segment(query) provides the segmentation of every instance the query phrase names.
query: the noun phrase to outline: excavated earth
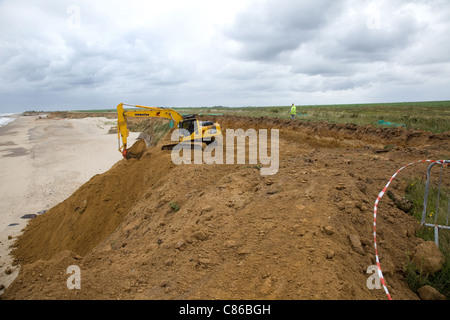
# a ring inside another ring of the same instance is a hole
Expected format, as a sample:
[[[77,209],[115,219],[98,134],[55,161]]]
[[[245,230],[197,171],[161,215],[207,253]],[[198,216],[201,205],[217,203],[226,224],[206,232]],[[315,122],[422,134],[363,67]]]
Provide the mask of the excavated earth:
[[[136,157],[119,161],[106,173],[95,176],[67,199],[31,221],[17,240],[12,254],[21,266],[20,274],[4,293],[2,299],[276,299],[284,300],[321,299],[387,299],[383,289],[368,289],[366,283],[369,276],[366,272],[369,266],[375,264],[375,253],[373,241],[373,207],[377,196],[393,174],[403,165],[422,159],[438,159],[449,152],[450,133],[434,134],[400,128],[381,128],[348,124],[310,123],[269,118],[251,118],[232,116],[217,116],[207,118],[220,123],[224,132],[228,129],[269,129],[279,129],[279,171],[273,175],[261,175],[261,168],[266,165],[244,164],[173,164],[170,151],[160,151],[160,145],[170,140],[169,135],[156,147],[147,148]],[[408,261],[408,255],[421,240],[414,236],[419,223],[408,214],[400,210],[389,197],[383,197],[378,207],[377,236],[380,262],[392,299],[419,299],[405,281],[403,267]],[[424,177],[427,165],[420,164],[405,169],[391,184],[390,190],[400,198],[404,193],[406,177]],[[80,266],[81,274],[81,289],[69,290],[67,268],[72,265]],[[134,149],[142,148],[142,143],[138,142]]]

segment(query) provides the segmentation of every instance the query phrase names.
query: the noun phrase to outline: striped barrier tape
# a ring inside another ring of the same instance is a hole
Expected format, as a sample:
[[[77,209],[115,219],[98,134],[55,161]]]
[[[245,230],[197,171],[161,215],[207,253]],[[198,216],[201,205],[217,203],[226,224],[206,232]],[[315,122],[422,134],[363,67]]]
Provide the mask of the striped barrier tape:
[[[386,294],[390,301],[392,300],[391,296],[389,292],[385,281],[382,272],[379,259],[377,246],[376,239],[376,226],[377,210],[378,204],[381,199],[385,193],[390,184],[400,171],[412,165],[419,163],[427,162],[431,162],[448,165],[448,162],[445,160],[431,160],[425,159],[427,160],[421,160],[412,162],[402,167],[393,175],[385,186],[382,190],[378,195],[374,207],[374,216],[373,229],[374,243],[376,263],[378,272],[378,275],[383,287]]]

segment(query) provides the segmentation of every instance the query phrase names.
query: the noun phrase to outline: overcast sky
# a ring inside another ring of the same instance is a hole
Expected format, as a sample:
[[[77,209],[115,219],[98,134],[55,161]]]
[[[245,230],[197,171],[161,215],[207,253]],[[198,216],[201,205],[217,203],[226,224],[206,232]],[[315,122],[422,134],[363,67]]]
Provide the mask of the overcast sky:
[[[438,100],[450,100],[450,0],[418,0],[414,1],[392,0],[270,0],[266,1],[238,0],[215,1],[209,0],[120,1],[0,0],[0,112],[19,112],[27,110],[61,110],[99,108],[115,108],[119,102],[165,107],[212,106],[254,106],[328,104]]]

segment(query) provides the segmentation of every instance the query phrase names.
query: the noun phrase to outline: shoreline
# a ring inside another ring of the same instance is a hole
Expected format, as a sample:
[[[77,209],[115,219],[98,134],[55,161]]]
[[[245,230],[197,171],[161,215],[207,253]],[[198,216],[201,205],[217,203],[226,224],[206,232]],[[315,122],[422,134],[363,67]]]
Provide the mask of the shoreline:
[[[20,266],[13,264],[13,259],[10,255],[11,247],[29,221],[29,217],[42,213],[66,199],[82,185],[91,179],[94,175],[106,172],[123,157],[117,149],[117,134],[108,134],[109,128],[115,125],[115,120],[99,117],[76,119],[49,119],[38,115],[28,116],[18,115],[14,121],[0,127],[0,164],[2,168],[2,182],[0,186],[0,286],[5,287],[0,290],[0,295],[14,281],[20,270]],[[131,132],[129,137],[130,145],[135,142],[139,134]]]

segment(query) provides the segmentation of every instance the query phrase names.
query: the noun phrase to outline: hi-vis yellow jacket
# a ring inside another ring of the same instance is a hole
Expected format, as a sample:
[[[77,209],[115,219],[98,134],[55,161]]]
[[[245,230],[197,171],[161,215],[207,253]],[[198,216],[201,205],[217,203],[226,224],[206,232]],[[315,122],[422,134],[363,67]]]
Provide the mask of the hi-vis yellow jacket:
[[[294,104],[291,108],[290,114],[296,114],[296,107]]]

